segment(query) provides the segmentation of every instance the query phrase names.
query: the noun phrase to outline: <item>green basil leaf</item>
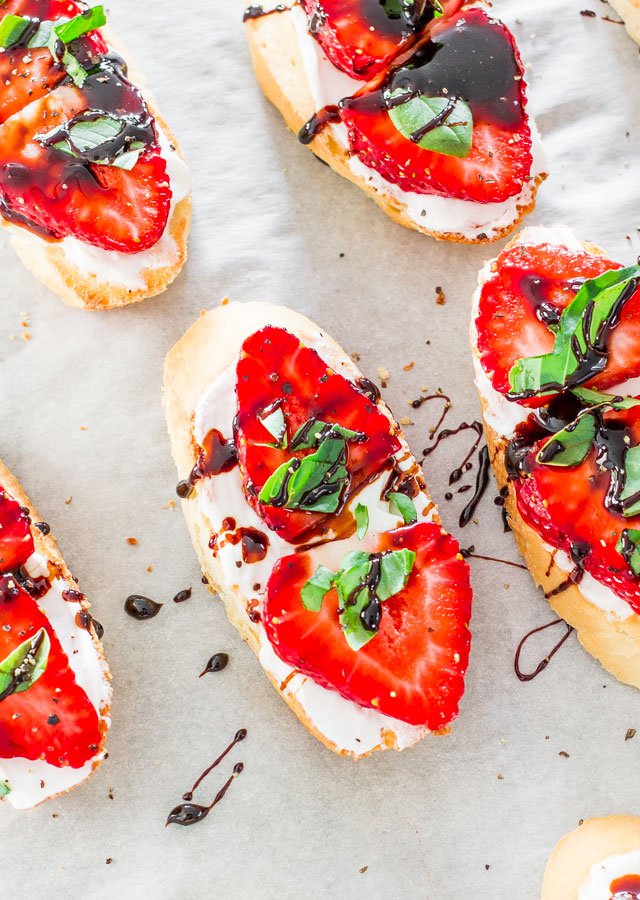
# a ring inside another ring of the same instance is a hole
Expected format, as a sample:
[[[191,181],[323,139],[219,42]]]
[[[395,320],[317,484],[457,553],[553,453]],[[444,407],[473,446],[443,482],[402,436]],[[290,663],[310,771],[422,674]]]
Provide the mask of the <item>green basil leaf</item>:
[[[30,19],[12,14],[7,14],[0,23],[0,48],[4,49],[8,49],[19,43],[30,23]]]
[[[625,475],[624,486],[620,496],[623,506],[623,516],[628,517],[640,514],[640,498],[629,505],[629,501],[633,499],[636,495],[640,494],[640,445],[635,445],[627,450],[624,457],[624,463]]]
[[[306,583],[302,589],[301,594],[301,599],[303,604],[306,609],[317,612],[321,610],[323,600],[325,595],[332,589],[335,575],[331,570],[324,566],[320,565],[312,577]]]
[[[65,44],[69,44],[80,37],[105,25],[107,20],[103,5],[97,5],[61,24],[54,24],[53,30],[57,39],[61,41]]]
[[[375,554],[356,552],[346,557],[334,579],[338,594],[341,608],[340,621],[347,643],[355,651],[359,650],[375,637],[376,633],[365,628],[360,615],[370,602],[370,594],[366,584]],[[381,569],[380,578],[375,590],[375,594],[382,603],[401,591],[406,585],[415,561],[415,553],[406,549],[383,554],[379,557]],[[358,591],[359,585],[363,585],[362,590]]]
[[[361,540],[366,536],[369,528],[369,513],[368,508],[364,505],[359,503],[356,507],[354,515],[356,524],[357,537]]]
[[[470,108],[466,102],[460,99],[443,97],[429,97],[421,96],[410,98],[406,102],[389,109],[389,115],[395,127],[405,138],[415,141],[421,148],[453,157],[464,158],[468,156],[472,147],[473,125],[473,116]],[[389,99],[394,100],[406,92],[400,88],[390,94]],[[433,124],[433,127],[417,139],[423,130]]]
[[[116,138],[123,128],[123,122],[115,117],[104,115],[97,118],[81,120],[73,124],[68,131],[73,143],[73,147],[69,142],[63,128],[58,127],[47,133],[36,136],[36,139],[72,156],[79,158],[79,153],[98,150],[103,144],[107,145]],[[144,149],[144,143],[135,140],[130,146],[129,150],[119,155],[115,159],[107,158],[90,160],[95,165],[105,165],[130,170],[134,167]],[[62,140],[51,144],[51,140],[60,132]]]
[[[4,799],[11,791],[11,789],[7,781],[2,780],[0,783],[0,800]]]
[[[438,0],[380,0],[386,14],[389,18],[394,19],[401,18],[406,11],[412,11],[418,1],[422,7],[429,5],[433,10],[433,18],[440,18],[443,14],[443,9]]]
[[[334,423],[328,423],[318,419],[309,419],[296,431],[290,443],[290,450],[310,449],[316,446],[327,437],[341,437],[346,441],[361,441],[366,440],[366,435]]]
[[[390,508],[391,512],[396,512],[403,517],[405,524],[414,524],[417,520],[417,511],[413,499],[402,493],[391,493],[387,496],[390,502]]]
[[[624,529],[616,545],[616,549],[622,556],[635,575],[640,575],[640,530],[634,529]]]
[[[293,459],[284,463],[270,476],[260,492],[258,499],[263,503],[289,509],[299,509],[316,512],[333,513],[339,508],[341,496],[348,480],[348,473],[346,468],[347,452],[346,443],[343,438],[330,437],[324,439],[316,451],[303,459]]]
[[[7,656],[0,664],[0,701],[11,695],[28,690],[43,674],[47,665],[50,648],[50,639],[45,629],[41,628],[33,637],[26,640]]]
[[[625,269],[609,271],[584,283],[573,300],[562,313],[551,353],[518,360],[510,371],[509,378],[511,389],[510,394],[514,397],[535,395],[552,391],[559,391],[571,384],[571,378],[577,374],[584,381],[591,377],[590,373],[579,374],[580,364],[576,350],[583,356],[591,348],[600,328],[608,321],[622,295],[630,284],[640,277],[640,265],[635,265]]]
[[[626,410],[640,405],[640,400],[632,397],[626,397],[598,392],[586,388],[578,387],[572,389],[572,393],[578,397],[591,407],[600,406],[606,406],[616,411]]]
[[[75,56],[66,49],[61,60],[61,62],[70,78],[78,88],[82,88],[88,76],[88,72],[84,69]]]
[[[130,171],[135,167],[144,149],[144,144],[139,141],[135,141],[130,146],[130,150],[117,156],[113,161],[107,162],[98,161],[97,164],[108,165]]]
[[[403,549],[384,554],[381,559],[381,578],[376,592],[381,601],[391,598],[404,589],[414,565],[416,556],[415,552],[407,549]]]
[[[578,465],[584,461],[590,450],[594,440],[597,426],[595,418],[589,411],[578,416],[574,422],[558,432],[547,441],[537,454],[537,462],[549,466],[569,467]]]
[[[278,447],[283,449],[287,447],[286,432],[286,425],[283,409],[279,406],[269,412],[265,415],[264,413],[258,417],[260,422],[276,441]]]

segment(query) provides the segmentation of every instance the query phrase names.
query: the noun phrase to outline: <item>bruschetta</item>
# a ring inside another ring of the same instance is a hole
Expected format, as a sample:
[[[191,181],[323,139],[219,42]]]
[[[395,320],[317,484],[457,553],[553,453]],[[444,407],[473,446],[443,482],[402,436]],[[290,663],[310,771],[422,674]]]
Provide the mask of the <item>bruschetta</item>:
[[[608,0],[609,4],[618,14],[624,22],[628,33],[635,42],[640,43],[640,0]]]
[[[0,461],[0,799],[20,809],[32,807],[83,782],[102,763],[109,720],[111,695],[109,674],[100,642],[101,626],[91,616],[87,602],[61,556],[48,527],[7,468]]]
[[[581,243],[568,228],[533,228],[527,229],[482,270],[473,306],[471,337],[487,441],[496,478],[505,497],[509,523],[526,564],[554,610],[574,628],[582,645],[621,681],[640,687],[640,511],[635,495],[640,489],[635,464],[640,448],[640,266],[623,267],[594,245]]]
[[[191,207],[189,174],[176,141],[148,95],[133,83],[131,72],[107,31],[105,8],[67,0],[8,0],[0,5],[0,223],[10,231],[12,245],[27,268],[68,304],[89,309],[107,309],[139,301],[162,292],[178,274],[185,262]]]
[[[585,820],[577,829],[564,836],[555,847],[546,868],[540,900],[632,900],[640,895],[640,817],[614,815]]]
[[[423,474],[379,393],[335,342],[305,317],[288,309],[263,303],[227,303],[201,316],[168,355],[165,370],[165,405],[184,514],[209,587],[223,598],[230,619],[254,651],[276,689],[311,732],[336,753],[357,758],[384,748],[404,749],[431,732],[446,732],[458,711],[469,654],[471,601],[468,568],[455,540],[444,531],[426,489]]]
[[[395,222],[443,240],[470,243],[492,242],[506,236],[534,206],[538,186],[546,176],[544,156],[536,126],[527,109],[527,90],[522,62],[513,35],[485,6],[461,2],[382,3],[377,0],[287,0],[247,8],[244,19],[255,72],[263,91],[301,141],[330,166],[365,191]]]

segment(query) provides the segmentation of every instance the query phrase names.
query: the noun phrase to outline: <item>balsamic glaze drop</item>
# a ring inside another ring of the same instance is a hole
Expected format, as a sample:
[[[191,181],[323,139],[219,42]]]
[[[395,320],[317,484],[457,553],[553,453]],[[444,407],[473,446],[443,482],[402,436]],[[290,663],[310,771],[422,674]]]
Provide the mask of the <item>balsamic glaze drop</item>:
[[[222,653],[217,653],[210,657],[204,669],[199,676],[201,679],[206,674],[219,672],[225,669],[229,662],[229,658],[228,654],[221,652]]]
[[[149,598],[139,595],[130,595],[125,602],[125,610],[129,616],[137,620],[144,620],[154,618],[159,612],[163,605]]]
[[[192,590],[190,587],[179,592],[174,596],[173,601],[175,603],[181,603],[186,601],[191,598],[192,594]]]

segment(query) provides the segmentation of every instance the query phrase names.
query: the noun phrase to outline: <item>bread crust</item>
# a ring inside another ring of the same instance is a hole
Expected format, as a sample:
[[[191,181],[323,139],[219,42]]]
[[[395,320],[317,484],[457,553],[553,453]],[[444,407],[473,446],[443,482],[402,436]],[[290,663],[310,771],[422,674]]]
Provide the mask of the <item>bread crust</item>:
[[[552,609],[576,630],[578,639],[584,648],[593,656],[619,681],[640,688],[640,616],[634,612],[627,620],[611,616],[585,598],[578,584],[574,584],[557,594],[547,598]],[[548,546],[536,531],[527,524],[519,513],[514,485],[508,477],[505,461],[508,440],[494,430],[487,420],[487,401],[480,395],[483,423],[492,466],[499,490],[506,490],[505,507],[508,519],[517,547],[537,585],[547,594],[567,580],[568,574],[555,563],[555,553],[548,550]],[[586,251],[593,254],[605,255],[603,250],[594,244],[582,242]],[[478,351],[474,341],[472,348],[474,355],[478,360]],[[517,236],[507,246],[507,250],[519,241]],[[472,322],[472,335],[476,334]]]
[[[316,111],[308,83],[294,25],[290,15],[275,13],[246,21],[245,27],[256,78],[266,97],[282,115],[288,127],[296,134]],[[444,241],[469,244],[493,243],[509,235],[535,206],[538,186],[547,178],[546,172],[536,176],[533,183],[530,201],[518,206],[518,217],[509,225],[504,227],[492,237],[479,237],[469,238],[459,233],[435,231],[417,224],[407,213],[406,205],[377,191],[375,187],[353,173],[349,166],[350,153],[334,138],[330,127],[320,132],[308,146],[311,151],[338,173],[363,190],[395,222],[405,227]]]
[[[67,305],[89,310],[102,310],[118,308],[148,299],[161,293],[175,280],[184,266],[187,256],[187,244],[192,211],[191,196],[188,195],[175,206],[167,226],[177,248],[176,258],[170,265],[145,270],[140,273],[145,287],[132,290],[125,286],[102,281],[98,276],[84,271],[68,260],[58,242],[49,242],[30,231],[0,218],[0,225],[9,231],[11,245],[24,265],[35,277],[63,300]],[[184,157],[179,145],[168,125],[157,110],[157,103],[146,86],[144,78],[130,62],[128,68],[131,80],[141,91],[154,118],[180,157]],[[108,44],[126,59],[131,59],[109,28],[105,27],[100,30]]]
[[[55,538],[51,532],[45,536],[38,528],[32,527],[31,532],[36,552],[52,563],[58,571],[62,579],[74,585],[73,576],[60,552]],[[31,501],[14,475],[0,459],[0,488],[4,488],[11,497],[28,510],[32,523],[44,521],[35,506]],[[111,707],[109,702],[99,710],[100,717],[101,743],[97,751],[89,775],[81,782],[77,782],[70,790],[82,783],[101,765],[108,731],[108,723]],[[92,619],[88,629],[106,680],[110,683],[111,677],[105,657],[104,650],[95,630]],[[90,606],[84,595],[80,603],[84,611],[89,612]],[[48,801],[69,791],[63,791],[44,799]]]
[[[578,892],[586,879],[592,866],[607,857],[640,849],[640,817],[619,815],[613,815],[604,817],[588,819],[575,830],[562,837],[556,845],[547,864],[542,885],[541,900],[578,900]]]
[[[640,0],[608,0],[610,5],[624,21],[628,33],[634,41],[640,44]]]
[[[317,332],[318,327],[307,318],[290,309],[265,303],[227,303],[203,314],[170,351],[165,362],[164,387],[164,402],[173,456],[181,480],[188,476],[196,461],[192,433],[194,411],[203,394],[217,376],[236,361],[241,344],[247,337],[268,324],[303,333]],[[221,564],[209,549],[210,527],[195,501],[188,499],[182,501],[183,512],[210,591],[224,602],[229,619],[257,656],[260,651],[260,635],[258,625],[251,621],[247,613],[248,598],[240,590],[225,583]],[[320,732],[290,689],[265,670],[273,686],[309,731],[328,748],[340,755],[360,759],[382,749],[399,749],[393,730],[384,731],[379,745],[364,753],[355,753],[338,747]],[[346,353],[331,337],[322,333],[328,347],[342,356]]]

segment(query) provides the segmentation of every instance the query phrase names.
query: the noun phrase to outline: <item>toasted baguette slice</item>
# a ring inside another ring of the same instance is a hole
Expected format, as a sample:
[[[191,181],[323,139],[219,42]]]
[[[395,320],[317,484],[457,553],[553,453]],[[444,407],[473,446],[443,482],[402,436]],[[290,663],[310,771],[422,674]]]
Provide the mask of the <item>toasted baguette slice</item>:
[[[588,600],[578,583],[547,599],[554,611],[576,630],[577,636],[583,647],[620,681],[640,688],[640,616],[633,612],[626,619],[613,615]],[[517,547],[538,586],[547,594],[567,580],[567,571],[559,567],[548,545],[523,519],[518,510],[514,487],[508,477],[505,465],[505,453],[511,434],[502,434],[491,425],[496,419],[491,414],[490,402],[491,388],[483,387],[487,383],[479,362],[475,324],[481,288],[480,284],[474,299],[470,334],[482,410],[485,434],[495,477],[500,490],[506,490],[505,508]],[[537,227],[524,230],[509,243],[508,247],[527,241],[533,233],[542,240],[547,229]],[[590,254],[604,255],[604,251],[593,244],[582,241],[582,247]],[[561,226],[552,232],[563,231],[571,238],[571,232]],[[488,263],[483,272],[489,272],[492,263]]]
[[[317,111],[307,74],[295,24],[290,11],[247,19],[245,26],[256,77],[266,97],[280,112],[289,128],[296,134]],[[514,230],[525,215],[535,207],[537,189],[547,176],[545,172],[536,173],[528,189],[521,196],[508,222],[494,227],[481,221],[483,204],[437,198],[440,202],[462,204],[461,209],[477,208],[478,221],[463,233],[452,229],[444,231],[435,224],[429,225],[429,215],[425,216],[423,224],[409,214],[407,204],[378,189],[373,180],[353,171],[349,165],[350,155],[348,149],[336,137],[334,130],[330,127],[321,131],[308,146],[312,152],[337,172],[367,193],[387,215],[399,224],[441,240],[460,243],[489,243],[502,239]],[[351,94],[365,82],[352,82]]]
[[[628,33],[635,42],[640,43],[640,0],[608,0],[610,5],[624,21]]]
[[[248,588],[231,581],[232,561],[225,572],[217,553],[212,552],[210,538],[218,531],[205,511],[207,482],[198,482],[191,498],[183,500],[183,511],[210,590],[224,600],[229,619],[259,658],[272,684],[305,726],[326,746],[338,754],[359,758],[381,749],[404,749],[424,737],[428,732],[425,726],[410,725],[344,698],[335,691],[325,689],[278,658],[267,638],[259,616],[252,615],[261,587],[267,584],[274,562],[267,560],[262,575],[246,574]],[[212,408],[217,402],[208,391],[219,376],[231,372],[233,380],[225,381],[225,395],[231,408],[225,418],[215,420],[230,431],[235,414],[235,366],[244,340],[264,327],[273,326],[288,330],[317,351],[331,368],[353,381],[361,374],[338,344],[305,317],[289,309],[264,303],[226,303],[201,316],[169,353],[165,364],[164,401],[173,455],[181,479],[187,479],[197,460],[196,432],[201,410]],[[228,474],[238,481],[235,489],[211,479],[212,493],[228,501],[219,519],[233,514],[233,524],[262,524],[245,499],[238,467]],[[438,521],[433,504],[427,495],[420,469],[401,439],[403,453],[420,488],[416,504],[419,520]],[[277,558],[291,554],[296,549],[269,530],[269,538]],[[389,417],[392,433],[397,428],[386,406],[378,400],[378,409]],[[393,517],[390,529],[403,522]],[[247,512],[254,518],[245,519]]]
[[[54,766],[43,759],[3,758],[0,751],[0,798],[19,809],[32,807],[67,791],[86,780],[105,758],[104,747],[108,731],[111,699],[110,675],[100,641],[84,595],[78,592],[76,582],[61,555],[54,537],[34,526],[44,521],[12,474],[0,460],[0,488],[27,511],[31,522],[30,528],[35,551],[24,567],[33,578],[44,576],[54,583],[38,600],[38,605],[60,642],[76,679],[76,683],[86,694],[97,714],[101,739],[92,756],[82,767],[74,768],[70,765]],[[10,734],[11,725],[2,719],[8,715],[7,704],[0,702],[0,736]],[[12,623],[10,601],[3,609],[0,620],[11,629]],[[80,627],[75,618],[85,613],[85,627]],[[28,690],[19,695],[26,705],[30,696]],[[34,714],[34,732],[37,728],[40,710]],[[62,596],[63,590],[75,591],[68,599]],[[62,708],[54,705],[47,712]]]
[[[40,281],[48,287],[68,305],[89,310],[100,310],[116,308],[142,301],[164,292],[180,273],[187,259],[187,243],[191,219],[191,202],[190,189],[185,187],[189,177],[182,152],[171,130],[157,110],[157,104],[146,86],[144,78],[134,65],[128,63],[130,80],[140,89],[162,135],[166,146],[173,148],[175,155],[173,166],[179,178],[174,189],[174,199],[165,233],[158,245],[139,255],[119,253],[85,245],[88,260],[86,265],[80,265],[67,255],[59,242],[49,242],[30,231],[0,218],[0,223],[10,234],[10,243],[24,265]],[[119,41],[106,26],[100,30],[108,44],[126,59],[131,59]]]
[[[545,871],[540,900],[581,900],[580,889],[585,885],[593,867],[613,857],[634,852],[640,857],[640,817],[614,815],[585,820],[578,828],[561,838],[552,852]],[[605,868],[602,874],[602,888],[608,889],[611,880],[629,874],[640,875],[640,870],[634,867],[632,858],[628,858]],[[589,897],[606,895],[598,892],[589,893]],[[627,872],[623,870],[631,864]]]

